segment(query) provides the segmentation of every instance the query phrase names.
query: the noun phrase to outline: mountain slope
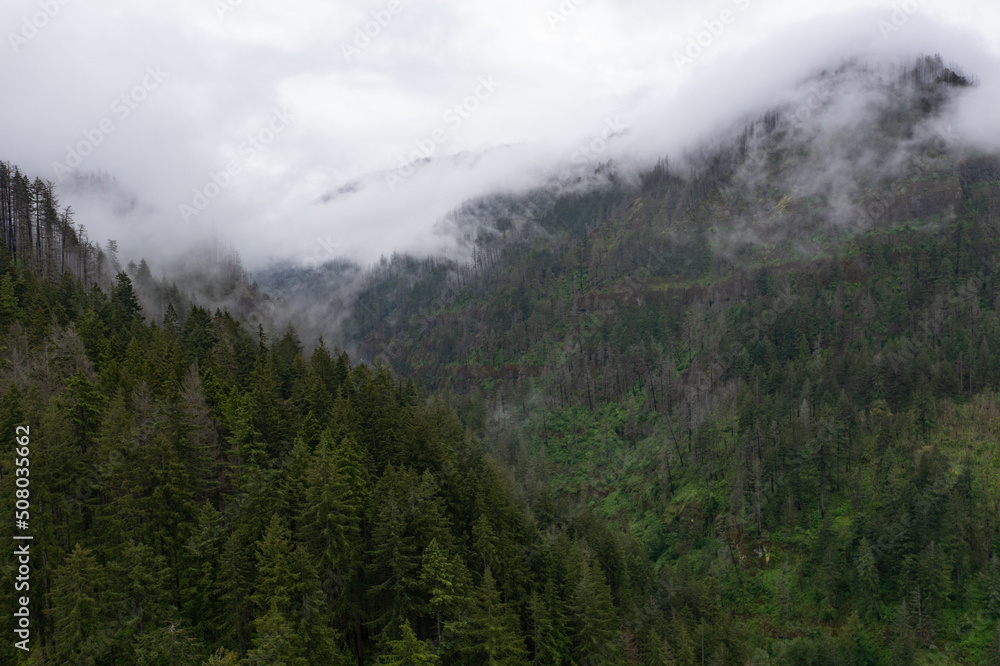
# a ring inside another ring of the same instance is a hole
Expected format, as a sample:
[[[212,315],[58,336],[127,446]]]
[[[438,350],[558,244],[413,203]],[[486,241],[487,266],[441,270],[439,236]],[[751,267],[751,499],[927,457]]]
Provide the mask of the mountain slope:
[[[575,193],[502,196],[468,205],[465,215],[482,226],[471,265],[398,259],[382,267],[362,290],[355,312],[358,340],[368,357],[383,355],[401,371],[452,391],[460,412],[517,478],[533,513],[556,518],[586,505],[636,539],[658,566],[657,606],[667,617],[714,623],[719,612],[746,626],[755,663],[842,663],[901,663],[938,656],[959,663],[989,663],[1000,610],[992,600],[999,581],[993,547],[1000,519],[993,440],[1000,375],[996,304],[1000,160],[963,145],[946,127],[950,101],[975,82],[932,58],[887,73],[852,63],[810,82],[818,103],[774,110],[674,168],[666,162],[637,177],[611,173],[604,187]],[[680,663],[692,662],[682,628],[667,631],[670,651]],[[725,662],[733,658],[723,636],[711,635],[709,652]]]

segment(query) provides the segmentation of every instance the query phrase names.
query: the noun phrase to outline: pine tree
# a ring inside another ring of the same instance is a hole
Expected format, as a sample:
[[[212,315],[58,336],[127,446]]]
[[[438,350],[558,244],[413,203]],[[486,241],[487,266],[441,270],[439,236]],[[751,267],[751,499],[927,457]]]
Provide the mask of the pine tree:
[[[239,666],[239,658],[238,654],[220,647],[204,662],[203,666]]]
[[[414,596],[418,586],[419,558],[413,536],[408,533],[405,511],[392,493],[385,493],[384,499],[379,505],[372,532],[372,545],[368,555],[369,593],[376,605],[375,616],[372,620],[374,627],[390,629],[401,626],[415,608]],[[390,469],[379,485],[381,490],[389,475]],[[376,496],[383,495],[377,489]]]
[[[328,391],[322,380],[313,368],[309,367],[305,372],[304,378],[296,383],[293,390],[292,400],[300,412],[313,415],[318,424],[327,422],[336,394]]]
[[[309,662],[302,654],[302,645],[291,624],[277,607],[272,606],[265,614],[254,620],[254,633],[252,648],[248,651],[245,663],[249,666],[306,666]]]
[[[892,640],[889,653],[889,663],[901,666],[909,666],[913,664],[916,651],[916,639],[911,624],[911,618],[905,599],[898,608],[892,627]]]
[[[914,422],[920,431],[921,435],[926,435],[936,424],[935,408],[933,400],[929,390],[924,388],[917,394]]]
[[[218,508],[221,501],[218,491],[223,474],[222,457],[214,421],[202,390],[197,364],[192,364],[184,376],[178,397],[178,439],[180,455],[192,483],[195,500],[200,502],[210,498]]]
[[[10,274],[4,274],[0,279],[0,331],[5,331],[19,317],[19,303],[15,292],[13,279]]]
[[[546,584],[543,594],[533,589],[528,608],[530,614],[529,635],[534,654],[533,664],[545,664],[559,665],[568,662],[570,651],[570,643],[566,633],[566,620],[561,608],[562,604],[556,593],[554,584],[550,579]]]
[[[653,629],[650,629],[646,643],[647,647],[643,655],[642,664],[645,666],[674,666],[679,663],[674,656],[673,650],[670,644],[665,638],[661,638]]]
[[[443,620],[448,619],[452,611],[463,602],[462,585],[463,573],[459,570],[462,563],[449,557],[445,550],[439,546],[437,539],[433,539],[423,553],[420,582],[424,592],[428,598],[427,607],[435,619],[438,647],[443,641]]]
[[[502,666],[519,666],[529,663],[517,616],[506,603],[502,603],[491,570],[487,567],[469,610],[465,634],[460,638],[461,652],[472,663]]]
[[[185,617],[195,618],[194,631],[205,641],[214,641],[221,631],[220,615],[221,605],[218,595],[220,556],[223,545],[222,518],[214,506],[207,502],[199,508],[194,517],[194,523],[183,549],[180,568],[181,581],[181,611]]]
[[[188,361],[203,364],[210,352],[215,341],[212,331],[212,318],[208,311],[192,303],[185,317],[182,331],[185,356]]]
[[[339,625],[335,621],[321,584],[317,568],[310,553],[302,543],[296,545],[291,558],[291,569],[297,584],[292,586],[289,619],[298,623],[297,634],[305,646],[305,652],[311,661],[337,666],[347,662],[337,646],[339,633],[334,627]]]
[[[290,604],[291,589],[299,583],[291,568],[291,532],[283,523],[279,515],[275,512],[262,539],[258,544],[256,556],[257,564],[257,575],[251,600],[259,609],[277,608],[285,612]]]
[[[181,329],[179,315],[174,307],[173,303],[168,303],[163,318],[163,329],[170,333],[180,333]]]
[[[265,466],[285,453],[286,443],[290,446],[292,439],[291,430],[285,422],[280,406],[284,404],[281,396],[278,372],[273,354],[268,354],[258,360],[250,377],[249,389],[245,396],[246,400],[247,415],[254,431],[258,433],[266,455],[259,464]]]
[[[133,662],[137,666],[201,666],[204,662],[205,649],[201,642],[192,636],[189,630],[172,621],[138,637]]]
[[[313,455],[308,446],[300,437],[296,437],[292,448],[282,461],[278,485],[279,492],[276,503],[282,515],[286,517],[289,525],[293,532],[297,534],[301,533],[302,527],[302,514],[306,507],[306,499],[307,477],[313,461]]]
[[[129,340],[134,326],[142,321],[142,309],[136,296],[131,281],[125,272],[119,272],[116,278],[116,283],[110,294],[110,311],[109,322],[113,330],[123,332],[125,341]]]
[[[217,583],[219,600],[223,610],[221,614],[222,622],[221,632],[226,644],[237,646],[240,654],[245,654],[250,640],[250,629],[252,613],[252,605],[250,599],[252,592],[253,558],[242,531],[233,531],[227,539],[220,556],[219,573]]]
[[[86,455],[88,448],[92,445],[98,430],[102,408],[102,397],[94,385],[81,370],[79,370],[67,381],[66,406],[74,428],[74,437],[82,455]]]
[[[586,555],[582,553],[577,572],[578,580],[572,596],[571,604],[573,631],[574,658],[580,666],[591,666],[619,663],[621,650],[620,624],[604,574],[596,561],[590,561]]]
[[[149,469],[152,477],[152,486],[149,493],[149,514],[156,528],[151,531],[159,541],[161,549],[166,549],[163,553],[169,562],[175,562],[180,551],[183,538],[184,526],[190,522],[193,511],[196,506],[188,473],[178,456],[176,446],[165,435],[159,435],[153,440],[153,445],[148,452]]]
[[[323,430],[318,420],[311,410],[303,420],[302,424],[299,429],[298,435],[306,444],[310,450],[315,450],[320,441]]]
[[[69,556],[54,572],[51,596],[50,616],[54,625],[54,658],[59,664],[83,663],[101,658],[111,650],[111,640],[106,623],[108,619],[105,592],[107,579],[104,570],[90,551],[77,544]]]
[[[879,599],[880,591],[879,578],[873,553],[866,538],[862,538],[858,548],[856,563],[856,570],[863,602],[873,604],[876,618],[880,618]]]
[[[473,526],[472,534],[473,538],[473,546],[481,558],[483,570],[497,566],[497,538],[495,533],[489,520],[485,514],[480,514]]]
[[[309,466],[305,476],[305,486],[300,519],[303,535],[312,552],[318,556],[321,581],[328,594],[338,596],[343,590],[336,581],[342,580],[349,574],[357,559],[359,544],[361,508],[338,463],[337,456],[324,435],[309,461]]]
[[[285,664],[289,666],[306,665],[305,650],[291,618],[292,595],[299,586],[301,572],[293,570],[292,561],[291,533],[276,512],[257,548],[257,575],[253,592],[249,598],[260,611],[253,622],[254,636],[247,660],[249,664]]]
[[[234,398],[227,406],[227,421],[232,434],[229,438],[228,456],[230,464],[242,473],[248,473],[253,468],[259,469],[269,466],[270,460],[264,436],[257,427],[253,414],[253,406],[248,396],[240,396]]]
[[[169,605],[167,591],[167,574],[164,559],[155,555],[149,545],[130,543],[121,548],[119,557],[111,561],[107,568],[111,585],[107,595],[108,608],[116,619],[115,652],[120,655],[131,655],[141,634],[154,630],[173,610]]]
[[[164,426],[158,418],[151,418],[148,426],[136,425],[138,432],[131,449],[126,449],[120,460],[114,479],[104,485],[109,499],[103,511],[120,531],[121,538],[147,542],[152,546],[164,546],[171,550],[169,557],[173,557],[179,549],[180,526],[188,521],[192,507],[192,496],[186,471],[169,439],[163,433],[143,432],[146,427],[157,428]]]
[[[438,658],[426,643],[417,639],[407,620],[400,628],[400,639],[388,641],[388,652],[379,657],[376,663],[380,666],[419,666],[441,663]]]

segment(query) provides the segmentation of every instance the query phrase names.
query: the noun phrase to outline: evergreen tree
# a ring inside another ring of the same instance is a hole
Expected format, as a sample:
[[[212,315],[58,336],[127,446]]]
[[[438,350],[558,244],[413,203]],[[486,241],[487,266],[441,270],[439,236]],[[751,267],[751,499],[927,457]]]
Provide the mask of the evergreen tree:
[[[414,537],[408,533],[404,509],[391,492],[383,494],[379,491],[389,476],[387,472],[375,494],[384,497],[378,508],[373,526],[368,568],[370,586],[369,592],[375,604],[374,626],[385,628],[399,627],[406,621],[416,605],[414,598],[418,583],[419,557]]]
[[[544,594],[537,591],[532,591],[529,604],[530,619],[529,626],[529,637],[534,653],[533,663],[537,665],[544,664],[558,665],[569,662],[570,642],[566,634],[566,620],[561,608],[562,604],[556,594],[554,583],[550,580],[546,584]]]
[[[203,645],[191,635],[188,630],[173,621],[139,637],[135,651],[134,663],[138,666],[201,666],[204,662],[205,650]]]
[[[916,648],[916,638],[912,630],[910,613],[905,599],[897,610],[892,627],[892,639],[889,652],[889,663],[902,666],[909,666],[914,663]]]
[[[591,666],[620,663],[621,642],[620,624],[604,574],[596,561],[590,561],[586,555],[582,554],[578,565],[577,574],[578,578],[571,600],[571,619],[573,630],[574,659],[582,666]]]
[[[251,600],[261,610],[276,608],[280,611],[286,611],[291,601],[291,590],[298,585],[298,580],[291,568],[291,533],[275,512],[262,539],[258,544],[256,556],[257,564],[257,575]]]
[[[252,609],[251,603],[253,568],[253,556],[241,531],[234,531],[229,535],[221,552],[217,584],[218,596],[222,610],[220,616],[222,620],[221,634],[228,645],[235,646],[240,654],[245,654],[250,640]]]
[[[461,653],[472,663],[502,666],[518,666],[529,663],[528,657],[517,616],[506,603],[502,603],[491,571],[488,566],[484,572],[482,582],[478,588],[468,612],[467,627],[464,635],[461,639]]]
[[[318,557],[321,580],[325,590],[334,598],[343,592],[342,585],[337,583],[349,575],[356,561],[359,544],[361,507],[343,473],[336,453],[324,436],[310,458],[304,481],[305,485],[300,519],[303,534],[310,548]]]
[[[328,603],[321,584],[317,568],[310,553],[304,545],[298,544],[292,554],[291,567],[296,585],[292,586],[289,617],[298,622],[297,634],[305,644],[305,653],[311,661],[324,663],[332,666],[345,665],[348,661],[338,647],[339,633],[335,627],[335,616]]]
[[[90,551],[77,544],[67,558],[54,572],[50,602],[49,614],[54,624],[53,649],[52,657],[59,663],[85,663],[103,658],[111,650],[111,637],[108,632],[107,620],[106,575],[104,570]]]
[[[223,474],[222,457],[214,421],[202,390],[197,364],[192,364],[188,369],[181,384],[178,399],[178,439],[180,455],[192,484],[195,500],[200,502],[210,498],[218,507],[221,499],[217,490]]]
[[[0,277],[0,331],[6,331],[9,326],[18,318],[19,312],[19,305],[14,286],[14,280],[10,274],[5,274]]]
[[[120,557],[110,563],[107,569],[110,586],[106,597],[108,608],[116,622],[114,642],[115,654],[132,656],[142,635],[155,630],[173,610],[169,605],[166,576],[168,572],[163,558],[156,556],[148,545],[129,543],[122,548]]]
[[[121,332],[121,342],[127,344],[131,339],[136,326],[142,321],[142,310],[130,279],[125,272],[119,272],[116,278],[116,282],[109,296],[109,324],[112,330]]]
[[[102,397],[94,385],[86,376],[81,369],[67,380],[66,406],[74,428],[74,437],[82,455],[86,455],[88,448],[92,445],[100,423],[100,414],[102,410]]]
[[[862,538],[858,548],[856,563],[856,571],[861,593],[861,600],[872,605],[877,619],[880,614],[879,603],[880,585],[874,555],[866,538]]]
[[[460,561],[450,558],[444,549],[440,547],[436,539],[432,539],[423,554],[420,576],[420,583],[428,599],[427,608],[435,619],[437,641],[437,645],[441,645],[443,638],[443,621],[450,619],[451,613],[460,606],[464,599],[462,590],[464,578],[468,576],[460,569],[462,565]]]
[[[235,652],[229,651],[223,648],[219,648],[204,662],[203,666],[238,666],[239,662],[239,657]]]
[[[252,647],[247,654],[245,662],[248,666],[306,666],[309,662],[302,653],[303,649],[291,623],[284,616],[277,607],[271,606],[264,615],[257,617],[254,621],[254,633]]]
[[[376,663],[380,666],[419,666],[440,663],[439,659],[425,643],[417,639],[408,622],[404,622],[400,629],[400,639],[388,641],[388,652],[379,657]]]
[[[181,557],[181,609],[185,617],[195,618],[194,632],[206,642],[214,642],[221,630],[220,614],[221,606],[218,594],[220,557],[224,542],[220,514],[210,503],[204,503],[194,516],[195,524],[190,528],[191,533],[184,545]]]
[[[246,656],[249,664],[284,664],[294,666],[307,664],[304,645],[297,639],[296,628],[291,618],[292,594],[299,588],[301,572],[294,570],[292,564],[291,534],[276,512],[257,548],[257,575],[250,599],[259,610],[253,622],[254,630],[252,648]]]
[[[496,566],[497,562],[497,538],[488,518],[485,514],[480,514],[473,526],[472,537],[473,535],[473,544],[476,551],[480,556],[483,570],[487,568]]]

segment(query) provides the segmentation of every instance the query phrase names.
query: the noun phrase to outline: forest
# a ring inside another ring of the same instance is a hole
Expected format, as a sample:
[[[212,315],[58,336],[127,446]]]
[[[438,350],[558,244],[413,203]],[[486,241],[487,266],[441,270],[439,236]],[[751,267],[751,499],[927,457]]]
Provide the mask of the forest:
[[[887,157],[904,138],[910,147],[905,170],[855,174],[854,205],[845,210],[810,127],[777,108],[682,166],[667,160],[633,178],[602,166],[596,186],[472,201],[455,213],[455,224],[475,230],[471,262],[394,255],[366,271],[347,325],[334,346],[251,316],[265,297],[232,259],[221,258],[219,293],[239,293],[234,309],[210,309],[154,275],[145,261],[121,266],[113,242],[100,249],[60,207],[53,187],[6,164],[0,170],[0,426],[11,440],[18,426],[31,426],[33,651],[0,646],[11,664],[423,664],[692,665],[1000,664],[1000,331],[1000,157],[919,140],[922,124],[973,82],[931,56],[893,75],[885,108],[852,129],[853,143]],[[14,456],[0,456],[0,499],[14,513]],[[14,590],[15,541],[0,545],[0,585]],[[7,612],[4,632],[14,637],[15,619]]]

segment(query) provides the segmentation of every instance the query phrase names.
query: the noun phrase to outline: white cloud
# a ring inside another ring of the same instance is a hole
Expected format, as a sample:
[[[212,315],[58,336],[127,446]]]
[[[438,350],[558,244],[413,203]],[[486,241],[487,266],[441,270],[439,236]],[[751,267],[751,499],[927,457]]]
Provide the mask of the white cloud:
[[[523,187],[602,132],[607,120],[619,116],[631,129],[608,147],[606,155],[649,162],[666,153],[677,153],[737,119],[779,101],[802,78],[853,54],[880,60],[938,52],[981,78],[982,86],[967,97],[956,116],[968,137],[1000,144],[994,113],[1000,84],[996,79],[1000,9],[985,0],[924,0],[905,24],[885,39],[878,26],[893,15],[893,2],[802,3],[789,0],[714,0],[708,3],[588,0],[567,13],[559,0],[493,0],[473,3],[450,0],[406,0],[355,59],[347,60],[342,50],[367,23],[385,15],[389,0],[346,2],[242,0],[220,19],[211,0],[66,2],[17,52],[9,45],[0,58],[6,101],[0,109],[0,156],[36,174],[53,179],[52,165],[87,131],[112,114],[114,99],[141,82],[146,66],[160,66],[171,75],[85,159],[82,169],[107,170],[144,204],[125,215],[106,213],[95,203],[65,195],[95,238],[117,238],[124,253],[153,255],[215,232],[232,241],[252,264],[271,258],[306,258],[320,239],[333,238],[363,261],[397,249],[432,250],[448,242],[430,233],[442,215],[466,198],[495,189]],[[190,226],[184,224],[177,210],[210,175],[238,156],[240,144],[265,126],[274,107],[292,109],[296,120],[263,148]],[[517,146],[490,151],[476,161],[444,159],[420,170],[393,193],[376,172],[359,191],[322,204],[321,198],[345,184],[350,175],[398,168],[399,159],[437,128],[447,128],[436,157],[512,144]],[[735,17],[690,66],[679,73],[674,55],[727,10]],[[492,76],[503,85],[455,128],[447,125],[443,114],[473,93],[480,77]],[[39,9],[37,0],[9,1],[0,28],[16,35]],[[553,28],[545,12],[569,14]]]

